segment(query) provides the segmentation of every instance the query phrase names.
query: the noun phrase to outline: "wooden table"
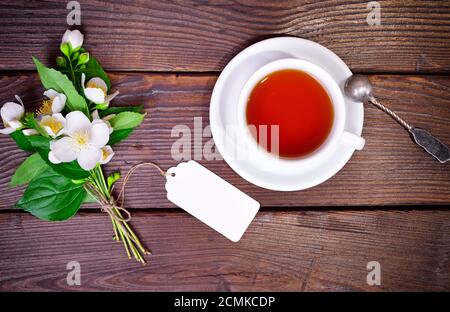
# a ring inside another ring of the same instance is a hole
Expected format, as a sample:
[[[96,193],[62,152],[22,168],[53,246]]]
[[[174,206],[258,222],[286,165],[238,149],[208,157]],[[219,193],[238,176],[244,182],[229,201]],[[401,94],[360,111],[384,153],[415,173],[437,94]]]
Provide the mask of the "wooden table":
[[[367,142],[364,151],[355,153],[347,165],[335,176],[321,185],[304,191],[280,193],[259,188],[243,180],[222,160],[200,162],[260,202],[263,207],[241,241],[232,243],[173,205],[165,197],[164,180],[153,171],[144,169],[131,182],[126,203],[133,213],[133,225],[153,253],[146,267],[126,258],[123,247],[111,241],[112,232],[109,219],[94,205],[85,206],[75,217],[64,223],[46,223],[13,208],[23,189],[8,187],[10,177],[26,155],[5,135],[0,140],[0,290],[101,290],[282,291],[362,290],[367,291],[419,290],[450,290],[450,167],[437,162],[412,143],[407,133],[389,117],[372,106],[366,106],[363,135]],[[192,128],[194,117],[203,117],[203,128],[207,125],[211,91],[220,72],[230,59],[242,49],[259,40],[279,35],[297,36],[315,41],[331,49],[345,61],[354,73],[369,74],[378,98],[415,125],[428,129],[444,142],[450,145],[450,1],[381,1],[381,25],[369,26],[366,20],[369,11],[365,1],[204,1],[81,1],[81,30],[86,36],[86,48],[99,59],[110,74],[114,88],[121,90],[114,105],[143,104],[148,115],[143,124],[129,139],[116,147],[116,155],[107,168],[125,171],[138,162],[154,161],[166,168],[177,164],[170,156],[171,146],[177,138],[170,136],[174,125],[185,124]],[[31,108],[42,100],[42,89],[30,57],[35,55],[48,65],[53,65],[66,24],[66,1],[0,1],[0,103],[13,100],[18,93]],[[82,286],[68,286],[66,265],[70,260],[81,263]],[[366,281],[368,261],[377,260],[381,266],[381,286],[369,286]]]

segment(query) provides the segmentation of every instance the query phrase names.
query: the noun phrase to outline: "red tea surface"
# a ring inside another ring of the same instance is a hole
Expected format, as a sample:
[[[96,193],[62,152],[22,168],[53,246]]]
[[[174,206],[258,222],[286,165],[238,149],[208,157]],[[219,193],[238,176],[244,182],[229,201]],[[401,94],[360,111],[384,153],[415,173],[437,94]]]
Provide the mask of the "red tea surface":
[[[334,112],[331,100],[327,92],[317,80],[305,72],[297,70],[280,70],[265,77],[255,86],[248,99],[246,115],[248,125],[256,126],[258,137],[260,137],[260,126],[267,126],[267,144],[263,144],[268,151],[272,151],[272,145],[270,131],[271,125],[279,125],[279,157],[294,158],[304,156],[316,150],[327,139],[333,124]]]

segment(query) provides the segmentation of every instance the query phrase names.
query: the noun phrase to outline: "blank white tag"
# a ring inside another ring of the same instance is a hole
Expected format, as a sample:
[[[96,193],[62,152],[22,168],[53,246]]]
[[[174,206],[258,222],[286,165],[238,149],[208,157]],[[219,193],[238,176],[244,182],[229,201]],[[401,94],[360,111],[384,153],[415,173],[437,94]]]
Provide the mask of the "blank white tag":
[[[260,204],[256,201],[235,187],[212,172],[193,160],[181,163],[176,166],[166,171],[175,176],[167,175],[167,181],[165,185],[167,192],[167,198],[172,202],[229,239],[235,242],[239,241],[242,236],[259,210]]]

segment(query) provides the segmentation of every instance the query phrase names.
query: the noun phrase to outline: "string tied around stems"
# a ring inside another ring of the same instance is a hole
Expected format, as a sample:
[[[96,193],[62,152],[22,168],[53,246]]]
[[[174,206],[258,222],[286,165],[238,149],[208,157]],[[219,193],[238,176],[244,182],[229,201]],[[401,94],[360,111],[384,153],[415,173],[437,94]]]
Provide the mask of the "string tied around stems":
[[[86,191],[92,195],[101,207],[101,211],[106,213],[110,216],[113,226],[116,241],[119,241],[119,234],[124,244],[128,257],[131,258],[130,250],[138,261],[144,264],[146,263],[141,254],[150,254],[150,251],[144,248],[137,237],[133,232],[127,223],[131,220],[131,213],[123,207],[125,200],[125,188],[131,176],[139,167],[150,166],[157,169],[161,176],[165,176],[172,175],[163,170],[160,166],[152,162],[145,162],[134,165],[130,168],[126,174],[123,181],[119,194],[115,200],[113,196],[105,196],[94,183],[88,182],[84,184]],[[109,193],[112,193],[114,186]],[[103,180],[104,180],[102,172],[101,174]],[[101,171],[101,168],[97,169]],[[125,214],[125,217],[121,214]]]
[[[123,181],[121,189],[117,197],[117,203],[121,203],[118,205],[124,210],[123,206],[125,199],[125,188],[131,176],[137,169],[141,167],[148,166],[155,168],[158,170],[161,176],[168,176],[172,174],[165,172],[159,165],[158,165],[152,162],[145,162],[134,165],[130,168],[126,174]],[[113,187],[111,191],[114,189],[114,185]]]

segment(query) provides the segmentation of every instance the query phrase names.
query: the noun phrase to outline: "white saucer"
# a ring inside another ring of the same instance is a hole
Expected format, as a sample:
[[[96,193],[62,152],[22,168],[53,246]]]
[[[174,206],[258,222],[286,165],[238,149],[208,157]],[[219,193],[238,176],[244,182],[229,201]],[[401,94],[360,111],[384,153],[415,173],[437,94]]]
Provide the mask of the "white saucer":
[[[282,191],[292,191],[306,189],[322,183],[337,173],[349,160],[355,150],[348,145],[340,144],[335,153],[329,160],[317,167],[294,170],[290,172],[282,172],[262,170],[249,160],[238,159],[234,157],[233,146],[224,143],[225,127],[237,125],[237,109],[240,92],[245,83],[255,70],[272,61],[285,58],[300,58],[316,64],[326,70],[336,81],[343,91],[344,81],[353,74],[345,63],[333,52],[317,43],[308,40],[292,37],[278,37],[259,42],[245,49],[233,58],[224,69],[217,81],[212,94],[210,105],[210,122],[212,134],[215,141],[216,147],[230,167],[240,176],[251,183],[267,189]],[[364,117],[363,104],[345,98],[347,119],[345,125],[345,129],[357,135],[361,135]]]

